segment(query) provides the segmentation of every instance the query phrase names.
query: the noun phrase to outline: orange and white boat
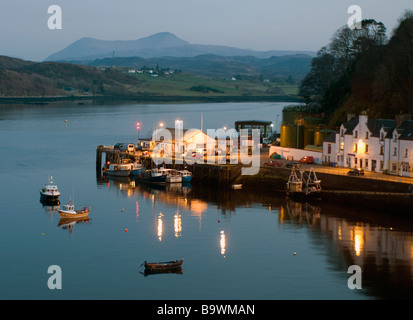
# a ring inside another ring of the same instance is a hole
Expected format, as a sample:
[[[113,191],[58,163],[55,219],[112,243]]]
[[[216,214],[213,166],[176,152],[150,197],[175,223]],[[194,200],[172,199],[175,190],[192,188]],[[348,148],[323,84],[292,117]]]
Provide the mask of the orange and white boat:
[[[63,205],[63,209],[59,209],[58,211],[61,218],[70,218],[74,219],[83,218],[87,217],[89,213],[89,208],[85,207],[79,210],[75,210],[75,207],[71,200],[68,205]]]

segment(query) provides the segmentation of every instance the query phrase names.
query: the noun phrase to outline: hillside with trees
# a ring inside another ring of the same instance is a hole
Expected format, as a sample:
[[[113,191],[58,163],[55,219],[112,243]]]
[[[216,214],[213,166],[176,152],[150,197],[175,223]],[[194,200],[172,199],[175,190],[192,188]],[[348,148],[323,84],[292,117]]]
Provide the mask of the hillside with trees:
[[[0,96],[5,97],[12,96],[21,97],[44,96],[65,96],[77,94],[126,95],[131,94],[128,90],[128,86],[138,86],[142,83],[138,79],[128,76],[110,68],[104,70],[88,66],[76,65],[65,63],[47,62],[41,63],[33,62],[2,56],[0,56]]]
[[[370,117],[392,118],[397,113],[413,113],[413,12],[407,11],[399,20],[399,24],[392,33],[389,40],[386,36],[386,28],[383,23],[372,20],[363,20],[361,29],[352,29],[347,26],[340,28],[333,36],[330,44],[320,49],[316,56],[311,63],[311,69],[302,82],[300,88],[300,93],[308,104],[318,107],[330,120],[331,124],[338,124],[345,120],[345,113],[358,113],[363,110],[368,110]]]

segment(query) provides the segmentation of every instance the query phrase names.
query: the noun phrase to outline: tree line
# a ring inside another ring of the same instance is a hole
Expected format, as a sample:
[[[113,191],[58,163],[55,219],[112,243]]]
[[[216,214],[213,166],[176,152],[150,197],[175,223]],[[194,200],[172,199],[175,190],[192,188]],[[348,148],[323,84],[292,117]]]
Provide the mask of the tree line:
[[[371,117],[391,118],[398,113],[413,113],[413,11],[406,11],[399,20],[389,39],[386,34],[387,30],[384,24],[371,19],[362,20],[360,29],[351,28],[346,25],[335,32],[330,43],[319,50],[316,57],[312,59],[310,71],[300,84],[300,94],[308,104],[318,108],[320,112],[324,112],[330,120],[331,124],[340,124],[344,119],[347,112],[357,113],[364,110],[368,110]]]

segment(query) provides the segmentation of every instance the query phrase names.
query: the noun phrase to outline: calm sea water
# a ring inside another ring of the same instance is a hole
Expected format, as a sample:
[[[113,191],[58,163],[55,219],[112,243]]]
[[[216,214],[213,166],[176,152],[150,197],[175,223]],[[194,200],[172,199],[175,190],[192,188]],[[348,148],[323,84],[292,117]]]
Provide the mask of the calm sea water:
[[[0,192],[1,196],[0,251],[1,256],[0,299],[184,299],[209,300],[226,299],[249,300],[296,299],[352,299],[413,298],[413,224],[411,219],[393,217],[391,212],[362,212],[355,208],[326,204],[311,205],[287,201],[281,194],[249,193],[242,190],[219,190],[205,186],[152,187],[133,183],[127,179],[97,179],[95,168],[96,145],[137,141],[136,121],[142,122],[140,136],[146,136],[160,121],[172,128],[176,119],[183,120],[185,128],[200,128],[203,118],[203,128],[233,127],[236,120],[269,120],[279,124],[283,103],[246,103],[151,105],[82,105],[65,103],[52,105],[0,105]],[[90,220],[62,226],[56,208],[39,203],[39,191],[52,175],[62,192],[61,201],[66,204],[72,196],[76,205],[90,205]],[[184,258],[182,274],[143,275],[142,261],[163,261]],[[48,267],[56,264],[62,269],[62,290],[48,289]],[[350,265],[359,265],[362,271],[362,289],[349,290],[348,284]]]

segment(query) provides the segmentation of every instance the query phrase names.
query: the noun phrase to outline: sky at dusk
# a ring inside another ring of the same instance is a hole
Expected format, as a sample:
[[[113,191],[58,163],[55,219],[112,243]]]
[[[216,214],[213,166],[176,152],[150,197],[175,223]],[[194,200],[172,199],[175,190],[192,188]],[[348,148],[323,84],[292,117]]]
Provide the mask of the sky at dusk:
[[[41,61],[51,54],[61,50],[80,38],[89,37],[105,40],[134,40],[160,32],[170,32],[182,39],[194,44],[204,44],[223,45],[260,51],[273,50],[302,50],[317,51],[329,42],[335,31],[346,24],[351,15],[347,12],[350,5],[361,6],[363,19],[372,19],[383,22],[391,35],[391,31],[397,26],[397,21],[406,9],[413,10],[413,0],[341,0],[337,1],[325,0],[292,0],[286,1],[268,0],[118,0],[0,0],[0,55],[8,55],[28,60]],[[62,30],[50,30],[47,23],[50,16],[47,9],[52,5],[59,5],[62,10]]]

